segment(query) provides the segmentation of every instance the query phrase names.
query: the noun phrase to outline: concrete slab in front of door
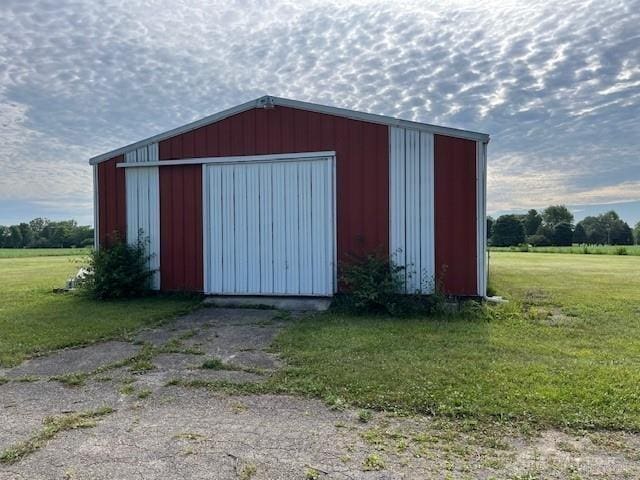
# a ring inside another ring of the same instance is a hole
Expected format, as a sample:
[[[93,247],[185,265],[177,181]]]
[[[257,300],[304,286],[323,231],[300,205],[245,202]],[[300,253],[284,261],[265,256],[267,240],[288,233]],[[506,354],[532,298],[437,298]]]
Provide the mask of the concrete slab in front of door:
[[[265,306],[283,310],[296,311],[323,311],[328,309],[331,303],[331,297],[301,297],[279,296],[245,296],[225,295],[207,296],[203,303],[221,307],[237,307],[250,308],[256,306]]]

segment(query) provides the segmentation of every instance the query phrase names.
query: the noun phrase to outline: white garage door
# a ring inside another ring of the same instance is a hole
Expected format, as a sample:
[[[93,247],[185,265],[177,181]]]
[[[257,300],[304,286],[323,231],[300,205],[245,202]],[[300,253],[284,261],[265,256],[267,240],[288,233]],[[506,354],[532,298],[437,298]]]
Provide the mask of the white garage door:
[[[211,294],[238,295],[301,295],[330,296],[335,290],[334,157],[324,157],[273,159],[271,155],[268,161],[250,161],[207,164],[203,166],[204,190],[205,292]]]

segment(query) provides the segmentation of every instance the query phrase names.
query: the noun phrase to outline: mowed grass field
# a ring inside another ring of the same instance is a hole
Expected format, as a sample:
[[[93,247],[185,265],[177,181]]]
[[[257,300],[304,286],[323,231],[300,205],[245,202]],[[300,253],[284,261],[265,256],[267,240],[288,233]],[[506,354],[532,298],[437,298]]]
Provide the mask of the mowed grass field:
[[[497,293],[510,299],[507,305],[486,308],[479,313],[423,318],[355,317],[331,314],[316,315],[294,323],[279,336],[274,346],[289,364],[269,379],[263,390],[315,395],[334,403],[408,413],[423,413],[481,421],[507,421],[531,425],[640,431],[640,256],[549,255],[525,253],[493,252],[491,258],[491,282]],[[74,294],[53,294],[51,288],[62,286],[66,278],[77,270],[81,256],[61,256],[0,258],[0,368],[14,365],[31,355],[110,338],[125,337],[134,330],[192,309],[199,301],[182,297],[157,297],[115,302],[99,302]]]
[[[8,248],[0,248],[0,259],[5,258],[22,258],[29,257],[52,256],[73,256],[78,257],[87,255],[91,252],[92,248],[22,248],[18,249]]]
[[[24,256],[28,250],[13,250],[21,255],[9,257],[4,249],[0,254],[0,368],[15,365],[31,355],[69,346],[84,344],[104,339],[126,336],[131,331],[188,310],[197,304],[198,300],[182,297],[154,297],[125,301],[98,302],[72,293],[58,294],[52,293],[53,287],[63,287],[67,278],[77,271],[84,256],[71,249],[55,250],[55,256]],[[33,253],[41,254],[44,250],[34,248]]]
[[[425,413],[480,420],[508,420],[543,426],[618,429],[640,431],[640,257],[535,254],[494,252],[491,256],[491,282],[496,291],[510,300],[509,304],[491,308],[483,315],[416,319],[364,318],[330,315],[303,320],[280,336],[276,344],[291,366],[276,379],[285,390],[315,395],[331,400],[372,408],[413,413]]]
[[[623,246],[607,245],[574,245],[570,246],[550,246],[528,247],[525,253],[551,253],[574,254],[609,255],[640,255],[640,245],[627,245]],[[490,252],[520,252],[523,248],[516,246],[510,247],[490,247]]]

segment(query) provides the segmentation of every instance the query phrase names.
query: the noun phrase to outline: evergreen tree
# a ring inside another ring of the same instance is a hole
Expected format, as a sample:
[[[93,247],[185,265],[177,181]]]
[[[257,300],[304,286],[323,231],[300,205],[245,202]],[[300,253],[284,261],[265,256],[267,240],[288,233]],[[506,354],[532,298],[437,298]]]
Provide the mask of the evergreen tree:
[[[573,233],[573,243],[582,244],[586,243],[587,241],[587,236],[584,228],[581,221],[576,225],[576,227]]]
[[[525,235],[524,228],[520,219],[515,215],[501,215],[496,221],[493,227],[492,240],[492,246],[512,246],[524,243],[525,239]]]

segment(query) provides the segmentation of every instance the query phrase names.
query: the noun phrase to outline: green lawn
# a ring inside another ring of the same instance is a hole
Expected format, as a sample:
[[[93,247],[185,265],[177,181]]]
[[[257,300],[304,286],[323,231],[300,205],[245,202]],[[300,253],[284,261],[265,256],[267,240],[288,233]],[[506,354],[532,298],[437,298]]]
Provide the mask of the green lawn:
[[[21,248],[17,249],[9,248],[0,248],[0,259],[9,258],[35,257],[44,256],[85,256],[89,254],[92,249],[90,248]]]
[[[631,255],[640,256],[640,245],[612,246],[614,245],[574,245],[572,246],[552,246],[526,247],[528,253],[554,253],[577,254],[608,255]],[[515,246],[510,247],[490,247],[490,252],[521,252],[523,247]]]
[[[54,294],[51,289],[64,286],[65,280],[78,269],[82,255],[64,255],[72,249],[55,249],[56,256],[0,258],[0,366],[16,365],[29,355],[54,349],[93,342],[97,340],[122,336],[138,328],[190,309],[196,304],[196,300],[182,297],[148,298],[125,301],[98,302],[75,294]],[[44,251],[38,249],[36,254]],[[16,250],[23,253],[27,250]]]
[[[552,255],[494,252],[491,258],[491,283],[498,292],[511,300],[509,304],[491,309],[491,320],[357,318],[329,315],[303,320],[280,335],[276,345],[291,365],[273,380],[284,390],[310,394],[333,400],[338,399],[364,407],[485,419],[491,418],[520,420],[530,424],[640,430],[640,257],[569,255]]]

